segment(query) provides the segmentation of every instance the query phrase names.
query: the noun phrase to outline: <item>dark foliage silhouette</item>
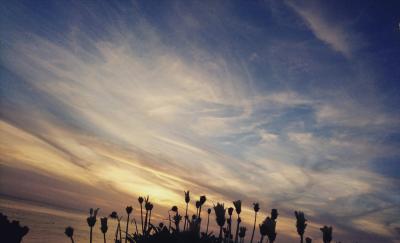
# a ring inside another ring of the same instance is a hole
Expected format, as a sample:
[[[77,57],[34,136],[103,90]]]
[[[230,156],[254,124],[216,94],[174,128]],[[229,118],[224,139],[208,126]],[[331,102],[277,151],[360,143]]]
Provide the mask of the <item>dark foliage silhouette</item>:
[[[29,232],[29,228],[25,226],[20,226],[19,221],[9,221],[7,216],[0,213],[0,228],[2,233],[0,234],[2,235],[1,240],[5,240],[2,242],[17,243],[21,242],[23,237]]]
[[[326,243],[330,243],[332,240],[332,227],[329,227],[325,225],[324,227],[320,228],[320,229],[323,234],[323,242]]]

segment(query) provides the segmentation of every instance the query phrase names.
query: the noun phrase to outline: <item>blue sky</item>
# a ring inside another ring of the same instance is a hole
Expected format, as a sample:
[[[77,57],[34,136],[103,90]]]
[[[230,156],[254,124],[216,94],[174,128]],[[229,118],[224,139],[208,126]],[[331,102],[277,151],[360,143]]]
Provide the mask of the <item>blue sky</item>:
[[[90,197],[96,197],[97,203],[106,208],[111,206],[107,199],[111,194],[120,203],[130,197],[149,193],[163,206],[168,206],[181,199],[183,190],[191,189],[195,195],[208,194],[211,202],[242,199],[247,203],[249,219],[251,202],[260,201],[265,213],[274,206],[281,210],[282,241],[294,236],[292,210],[304,210],[310,219],[309,233],[317,240],[319,236],[318,227],[325,224],[334,225],[338,239],[372,239],[398,243],[400,222],[399,152],[400,138],[399,84],[400,76],[400,23],[398,1],[246,1],[192,1],[87,2],[75,1],[10,1],[1,7],[1,134],[4,139],[0,146],[2,194],[73,208],[88,204]],[[26,182],[16,184],[16,178],[23,175],[27,178]]]

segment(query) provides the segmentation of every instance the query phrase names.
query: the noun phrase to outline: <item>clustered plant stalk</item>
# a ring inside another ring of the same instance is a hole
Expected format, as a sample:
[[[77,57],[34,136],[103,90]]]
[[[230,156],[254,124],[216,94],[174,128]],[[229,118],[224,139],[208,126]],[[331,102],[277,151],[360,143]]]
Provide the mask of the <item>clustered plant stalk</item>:
[[[218,237],[209,232],[210,216],[212,212],[211,208],[207,208],[207,223],[205,231],[200,234],[201,227],[201,210],[206,201],[206,196],[201,196],[196,203],[196,214],[193,214],[190,221],[188,214],[188,208],[190,200],[189,191],[185,192],[185,201],[186,205],[185,214],[185,219],[182,230],[180,223],[183,218],[179,213],[177,206],[173,206],[168,212],[168,216],[169,223],[168,228],[163,222],[156,226],[151,223],[152,211],[154,206],[150,201],[148,196],[145,198],[139,197],[141,225],[142,230],[140,235],[135,217],[130,221],[133,210],[133,206],[127,206],[125,210],[127,214],[125,233],[125,243],[136,243],[159,242],[201,242],[220,243],[224,242],[229,243],[244,243],[247,229],[240,225],[242,220],[240,216],[242,209],[242,204],[241,200],[232,201],[234,207],[226,208],[224,203],[218,203],[213,205],[216,223],[219,228],[219,232]],[[272,209],[270,215],[265,218],[259,226],[260,238],[259,243],[263,243],[265,238],[267,238],[268,243],[274,243],[277,237],[276,226],[277,219],[279,214],[277,209]],[[297,232],[300,237],[300,243],[304,243],[303,240],[307,223],[307,219],[302,211],[295,211]],[[93,243],[93,227],[95,226],[99,209],[90,208],[87,220],[88,225],[90,229],[89,238],[89,242]],[[112,219],[117,220],[114,243],[122,243],[122,237],[121,222],[122,218],[114,211],[108,216]],[[320,229],[323,235],[323,243],[329,243],[332,241],[332,227],[325,226]],[[254,220],[250,243],[253,243],[257,219],[257,215],[260,209],[259,203],[253,203],[254,215]],[[106,234],[108,230],[108,218],[102,216],[100,229],[103,236],[103,242],[106,243]],[[232,232],[232,215],[234,210],[236,211],[237,219],[234,242]],[[69,226],[65,229],[65,235],[74,243],[74,229]],[[134,222],[136,231],[130,235],[129,231],[129,224]],[[311,243],[312,239],[306,236],[305,243]],[[227,210],[229,217],[225,218]],[[143,205],[144,203],[145,216],[143,212]],[[227,227],[223,228],[226,222]],[[172,219],[170,213],[173,212]]]

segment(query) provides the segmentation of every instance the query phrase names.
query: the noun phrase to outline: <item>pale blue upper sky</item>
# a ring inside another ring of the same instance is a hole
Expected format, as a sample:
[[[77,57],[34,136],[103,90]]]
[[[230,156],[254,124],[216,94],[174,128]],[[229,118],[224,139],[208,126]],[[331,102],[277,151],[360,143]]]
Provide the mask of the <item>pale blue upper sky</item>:
[[[4,139],[1,144],[1,194],[76,208],[75,199],[84,204],[89,199],[80,197],[83,185],[98,191],[99,204],[106,204],[107,192],[101,190],[101,184],[127,195],[151,193],[163,204],[172,204],[184,189],[190,188],[197,195],[205,193],[215,200],[243,199],[249,206],[258,199],[266,208],[277,207],[282,211],[282,222],[291,228],[292,210],[303,209],[316,225],[310,231],[318,234],[318,225],[333,224],[340,239],[372,239],[396,242],[399,238],[400,198],[399,176],[400,168],[400,67],[400,1],[174,1],[101,1],[9,1],[1,6],[1,132]],[[15,186],[15,178],[22,174],[30,179]],[[57,187],[50,189],[46,182],[57,180]]]

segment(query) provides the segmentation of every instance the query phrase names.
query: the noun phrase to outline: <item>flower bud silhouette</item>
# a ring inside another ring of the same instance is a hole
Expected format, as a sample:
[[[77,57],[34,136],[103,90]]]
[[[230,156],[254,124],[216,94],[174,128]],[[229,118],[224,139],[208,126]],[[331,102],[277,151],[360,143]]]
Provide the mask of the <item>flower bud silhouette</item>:
[[[131,206],[127,206],[126,209],[127,216],[127,220],[125,234],[125,243],[127,243],[128,235],[128,230],[129,222],[130,214],[132,213],[133,209],[133,207]]]
[[[107,224],[108,218],[106,217],[102,217],[104,218],[100,218],[101,226],[100,228],[102,233],[103,233],[103,237],[104,243],[106,243],[106,233],[108,229],[108,225]]]
[[[73,234],[74,234],[74,230],[71,226],[67,226],[69,227],[66,227],[65,232],[64,232],[67,237],[70,238],[72,243],[74,243]]]
[[[255,213],[253,227],[252,234],[251,238],[250,243],[253,243],[254,236],[256,224],[257,218],[257,214],[260,209],[259,203],[258,202],[254,202],[256,203],[253,203],[253,208]]]
[[[223,240],[222,239],[222,229],[225,223],[226,218],[225,217],[226,210],[223,203],[217,203],[217,205],[214,205],[214,209],[216,217],[216,221],[218,225],[220,228],[219,241]]]

